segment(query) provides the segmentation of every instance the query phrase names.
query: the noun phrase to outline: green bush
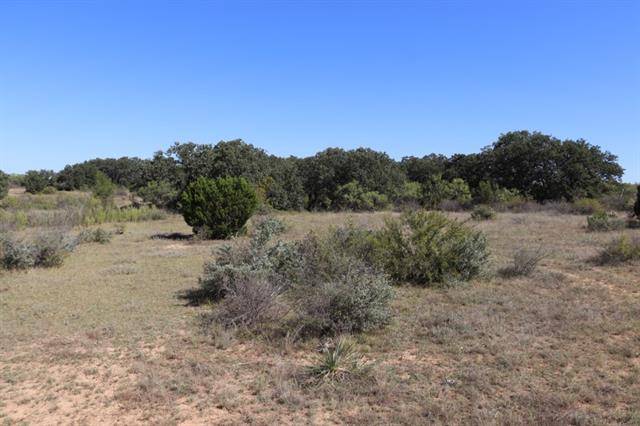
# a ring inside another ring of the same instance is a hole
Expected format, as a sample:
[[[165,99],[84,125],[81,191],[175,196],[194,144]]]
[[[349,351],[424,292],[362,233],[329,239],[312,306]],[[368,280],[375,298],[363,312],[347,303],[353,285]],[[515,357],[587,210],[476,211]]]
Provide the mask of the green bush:
[[[31,170],[26,173],[23,181],[26,191],[33,194],[40,193],[46,188],[53,184],[53,179],[55,175],[53,171],[47,170]]]
[[[228,238],[243,229],[247,221],[256,209],[258,202],[255,191],[247,181],[243,178],[226,177],[213,180],[201,177],[187,186],[180,198],[181,210],[186,222],[193,227],[194,231],[205,238],[222,239]]]
[[[596,199],[588,198],[584,198],[578,200],[573,203],[572,208],[572,212],[577,214],[586,215],[603,214],[605,211],[604,207],[601,202]]]
[[[523,198],[518,190],[504,188],[494,183],[486,181],[481,181],[475,192],[474,202],[481,204],[512,204],[522,202]]]
[[[624,229],[626,226],[626,222],[623,220],[618,218],[614,215],[609,214],[604,212],[599,212],[587,217],[587,229],[590,231],[608,231]]]
[[[0,199],[2,199],[8,194],[9,184],[9,176],[0,170]]]
[[[164,208],[168,209],[173,208],[177,200],[178,194],[178,190],[169,182],[162,180],[160,181],[152,181],[137,191],[138,195],[145,201],[159,208]]]
[[[95,243],[106,244],[110,242],[113,234],[101,228],[96,228],[94,229],[85,229],[81,231],[77,238],[79,243]]]
[[[420,211],[407,213],[398,219],[387,220],[383,228],[374,235],[374,259],[393,278],[398,281],[409,281],[424,285],[470,279],[479,274],[488,257],[486,239],[484,235],[455,220],[449,219],[441,213]]]
[[[101,200],[104,204],[108,204],[113,196],[116,186],[107,175],[102,172],[98,171],[95,176],[94,184],[92,190],[93,195],[97,198]]]
[[[450,200],[455,201],[461,205],[468,204],[471,200],[471,193],[468,185],[462,178],[455,178],[449,182],[441,178],[441,176],[437,175],[429,178],[423,187],[423,193],[422,204],[428,208],[438,208],[443,201]]]
[[[370,211],[385,209],[388,205],[388,197],[375,191],[365,191],[363,187],[356,181],[352,181],[344,185],[339,186],[336,191],[332,206],[334,210]]]
[[[610,241],[601,251],[597,259],[598,263],[605,265],[609,264],[614,265],[640,259],[640,238],[636,237],[633,239],[627,236],[620,236]]]
[[[471,218],[478,221],[485,220],[490,220],[496,218],[496,213],[490,206],[484,205],[477,205],[473,210],[471,214]]]

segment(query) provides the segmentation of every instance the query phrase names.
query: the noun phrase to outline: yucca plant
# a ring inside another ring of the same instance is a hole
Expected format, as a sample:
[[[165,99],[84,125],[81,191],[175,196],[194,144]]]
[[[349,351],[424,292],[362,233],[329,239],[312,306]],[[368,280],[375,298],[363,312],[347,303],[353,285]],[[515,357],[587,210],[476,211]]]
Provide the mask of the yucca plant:
[[[309,366],[309,370],[310,376],[317,380],[342,380],[346,378],[362,367],[360,360],[360,355],[356,352],[354,344],[349,339],[342,337],[335,344],[324,347],[317,361],[314,365]]]

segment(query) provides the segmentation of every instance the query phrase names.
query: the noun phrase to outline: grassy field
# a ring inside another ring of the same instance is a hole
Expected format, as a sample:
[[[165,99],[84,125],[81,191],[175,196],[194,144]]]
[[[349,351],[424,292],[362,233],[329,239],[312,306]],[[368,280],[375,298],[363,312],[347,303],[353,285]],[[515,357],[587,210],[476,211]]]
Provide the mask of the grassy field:
[[[496,220],[477,223],[489,238],[491,261],[486,276],[460,288],[430,289],[409,286],[397,288],[392,325],[381,331],[352,337],[367,367],[364,374],[343,381],[308,385],[302,378],[307,366],[313,363],[324,341],[271,341],[259,336],[237,336],[229,332],[204,333],[197,320],[207,306],[190,306],[183,293],[197,286],[203,263],[222,242],[202,242],[189,238],[190,230],[178,215],[157,221],[127,224],[124,235],[115,235],[110,244],[83,244],[57,269],[33,269],[26,272],[0,272],[0,420],[7,424],[126,424],[143,423],[166,424],[322,424],[640,424],[640,264],[601,267],[591,261],[603,244],[619,233],[640,234],[640,229],[609,233],[587,233],[584,216],[502,213]],[[351,221],[377,227],[389,213],[351,214],[321,213],[280,214],[289,227],[285,237],[298,238],[308,232]],[[531,277],[507,278],[498,273],[518,248],[542,246],[551,253]],[[466,212],[451,215],[467,219]]]

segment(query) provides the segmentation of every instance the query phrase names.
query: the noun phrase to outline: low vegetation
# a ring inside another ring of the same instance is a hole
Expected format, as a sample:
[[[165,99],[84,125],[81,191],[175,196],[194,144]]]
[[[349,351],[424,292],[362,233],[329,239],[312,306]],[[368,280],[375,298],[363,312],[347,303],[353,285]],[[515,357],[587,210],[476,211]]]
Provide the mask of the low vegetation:
[[[485,220],[491,220],[496,217],[496,213],[494,209],[489,206],[485,205],[477,205],[473,210],[471,214],[471,218],[478,221]]]
[[[587,217],[587,229],[590,231],[611,231],[624,229],[627,225],[626,220],[619,218],[614,214],[610,214],[605,212],[599,212]]]
[[[601,251],[597,259],[600,264],[607,265],[614,265],[631,261],[640,260],[640,236],[631,237],[624,235],[615,238],[605,245],[605,246]]]
[[[536,269],[542,260],[549,256],[549,254],[542,246],[537,248],[521,248],[515,251],[513,255],[512,264],[501,270],[502,274],[507,277],[530,276]]]
[[[38,267],[48,268],[60,266],[68,254],[73,251],[77,243],[75,239],[63,231],[51,230],[38,234],[28,239],[22,239],[6,234],[0,236],[0,263],[4,269],[12,270],[16,269],[20,270]]]

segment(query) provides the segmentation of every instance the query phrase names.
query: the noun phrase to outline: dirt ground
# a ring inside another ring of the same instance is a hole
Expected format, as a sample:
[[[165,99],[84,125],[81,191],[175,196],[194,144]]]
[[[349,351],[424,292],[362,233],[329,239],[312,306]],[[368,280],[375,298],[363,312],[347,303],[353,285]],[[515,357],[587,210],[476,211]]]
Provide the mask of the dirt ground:
[[[204,332],[198,325],[199,314],[210,309],[206,306],[192,307],[181,295],[197,286],[203,263],[222,242],[201,242],[189,238],[190,230],[178,215],[162,221],[128,224],[123,235],[115,235],[111,243],[80,245],[61,267],[0,274],[0,419],[6,424],[528,424],[640,424],[640,265],[600,266],[591,261],[601,246],[618,233],[588,233],[584,217],[546,213],[515,214],[501,213],[496,220],[474,224],[488,234],[491,259],[486,275],[467,285],[443,290],[405,286],[397,288],[392,325],[380,331],[353,337],[368,373],[342,381],[310,385],[301,378],[307,366],[314,362],[323,341],[272,341],[260,336],[239,336],[224,330]],[[310,231],[350,221],[377,227],[389,213],[351,214],[317,213],[289,213],[280,215],[289,226],[285,238],[298,238]],[[531,277],[507,278],[496,272],[507,264],[516,248],[543,246],[550,254]],[[624,230],[629,234],[640,234],[640,230]],[[464,220],[468,214],[452,214]]]

